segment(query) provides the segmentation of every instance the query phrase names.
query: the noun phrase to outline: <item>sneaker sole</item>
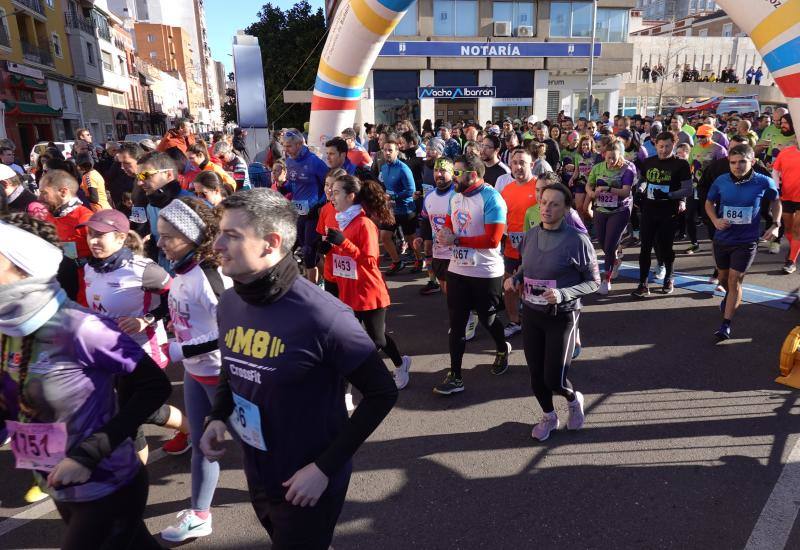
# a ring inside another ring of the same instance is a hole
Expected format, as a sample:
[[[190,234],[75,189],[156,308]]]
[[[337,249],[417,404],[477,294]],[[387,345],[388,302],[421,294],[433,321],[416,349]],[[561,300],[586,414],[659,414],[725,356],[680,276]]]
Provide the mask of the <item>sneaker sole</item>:
[[[550,436],[553,432],[558,430],[560,427],[560,419],[559,421],[554,428],[550,430],[546,436],[540,439],[535,436],[531,432],[531,438],[535,440],[541,442],[548,440]]]
[[[494,370],[492,370],[490,371],[492,375],[497,376],[504,374],[508,369],[508,365],[507,364],[503,370],[498,372]]]
[[[580,424],[579,425],[575,427],[571,427],[569,424],[569,419],[567,422],[566,426],[567,430],[574,431],[581,430],[585,423],[585,411],[584,414]],[[578,392],[575,392],[580,395],[581,404],[581,408],[583,409],[583,405],[585,401],[585,399],[582,393]]]
[[[202,530],[194,531],[189,532],[186,536],[182,537],[170,538],[167,536],[165,536],[163,532],[159,534],[163,540],[170,542],[182,542],[191,539],[208,536],[212,534],[213,531],[210,527],[207,532]]]
[[[455,393],[459,393],[464,391],[464,387],[460,387],[449,391],[444,391],[434,388],[433,391],[435,394],[442,395],[451,395]]]

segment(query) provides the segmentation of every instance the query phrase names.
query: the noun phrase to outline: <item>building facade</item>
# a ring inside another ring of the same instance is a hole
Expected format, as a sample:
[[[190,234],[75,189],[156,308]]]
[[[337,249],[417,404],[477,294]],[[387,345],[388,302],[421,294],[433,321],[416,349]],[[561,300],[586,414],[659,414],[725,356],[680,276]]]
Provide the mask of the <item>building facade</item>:
[[[653,20],[668,21],[675,19],[681,19],[690,15],[707,12],[712,12],[718,9],[714,0],[637,0],[636,8],[642,10],[645,19]]]
[[[425,120],[497,120],[507,117],[523,119],[533,113],[541,119],[555,116],[562,110],[575,117],[588,115],[588,74],[591,34],[592,2],[581,1],[420,0],[411,6],[384,46],[367,79],[357,118],[365,122],[390,122],[407,117],[419,124]],[[620,74],[630,71],[633,49],[628,40],[629,13],[636,0],[599,0],[596,25],[598,47],[594,53],[594,114],[617,111],[621,83]]]

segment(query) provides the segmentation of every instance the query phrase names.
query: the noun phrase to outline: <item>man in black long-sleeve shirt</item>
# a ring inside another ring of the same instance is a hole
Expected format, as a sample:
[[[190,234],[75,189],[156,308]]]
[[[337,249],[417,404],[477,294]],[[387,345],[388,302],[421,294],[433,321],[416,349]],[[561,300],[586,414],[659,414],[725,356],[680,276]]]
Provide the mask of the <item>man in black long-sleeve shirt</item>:
[[[213,410],[200,445],[205,456],[213,460],[225,452],[215,447],[223,441],[227,420],[241,439],[250,498],[256,514],[277,548],[328,549],[347,492],[353,454],[392,409],[398,392],[374,345],[348,308],[301,276],[291,251],[294,244],[297,214],[289,202],[275,191],[262,188],[238,192],[221,203],[222,217],[215,249],[220,253],[222,272],[234,280],[234,287],[222,294],[218,305],[219,337],[222,366]],[[344,387],[347,380],[363,394],[363,399],[349,419],[344,404]]]

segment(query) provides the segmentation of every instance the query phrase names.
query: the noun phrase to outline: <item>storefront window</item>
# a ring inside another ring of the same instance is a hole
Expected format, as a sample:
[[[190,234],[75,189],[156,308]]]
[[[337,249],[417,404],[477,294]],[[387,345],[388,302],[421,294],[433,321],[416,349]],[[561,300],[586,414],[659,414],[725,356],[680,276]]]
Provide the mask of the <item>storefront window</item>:
[[[521,26],[530,26],[534,27],[534,35],[536,26],[535,15],[535,5],[531,2],[494,1],[493,4],[493,21],[506,21],[511,22],[513,35],[518,37],[518,28]]]
[[[597,119],[607,109],[609,92],[594,92],[593,95],[594,100],[591,114],[592,118]],[[585,92],[579,92],[574,94],[575,100],[573,107],[574,107],[573,118],[585,117],[588,118],[589,114],[587,108],[587,98],[588,94]]]
[[[478,5],[477,0],[434,0],[433,4],[434,26],[434,35],[439,36],[476,36],[478,33]]]
[[[409,7],[405,14],[393,31],[392,34],[398,36],[414,36],[418,34],[417,25],[418,15],[417,2],[413,2]]]
[[[417,88],[419,84],[419,71],[383,71],[377,70],[373,71],[375,122],[393,124],[400,120],[411,120],[417,127],[419,124],[419,101],[417,95]]]

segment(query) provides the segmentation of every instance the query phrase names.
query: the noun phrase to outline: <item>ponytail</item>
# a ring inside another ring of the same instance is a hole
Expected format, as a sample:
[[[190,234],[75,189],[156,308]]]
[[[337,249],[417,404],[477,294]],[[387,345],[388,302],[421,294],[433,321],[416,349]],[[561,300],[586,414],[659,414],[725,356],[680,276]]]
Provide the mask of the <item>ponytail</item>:
[[[345,175],[337,178],[336,180],[341,186],[344,192],[348,194],[353,193],[355,196],[354,204],[360,204],[368,216],[375,222],[380,225],[393,225],[395,221],[393,212],[387,202],[384,189],[379,183],[372,179],[365,179],[362,181],[353,176]]]

